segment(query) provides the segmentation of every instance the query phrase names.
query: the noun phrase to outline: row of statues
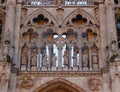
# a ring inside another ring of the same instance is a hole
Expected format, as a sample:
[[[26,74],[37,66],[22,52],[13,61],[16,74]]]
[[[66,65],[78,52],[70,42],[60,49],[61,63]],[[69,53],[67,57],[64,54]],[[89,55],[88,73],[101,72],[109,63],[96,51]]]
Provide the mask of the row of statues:
[[[82,64],[82,68],[83,67],[85,67],[89,68],[89,64],[90,60],[89,61],[90,57],[89,59],[90,56],[88,52],[88,50],[85,50],[82,54],[81,52],[81,57],[79,52],[77,52],[77,53],[71,50],[67,50],[67,49],[62,53],[61,54],[62,56],[60,60],[59,61],[60,55],[59,57],[60,53],[58,52],[59,53],[53,52],[50,50],[49,51],[45,49],[46,50],[44,50],[38,54],[38,49],[34,49],[36,50],[32,50],[30,55],[29,57],[28,51],[26,52],[23,51],[21,55],[21,66],[26,66],[27,68],[28,64],[28,63],[30,59],[30,66],[33,67],[60,67],[58,66],[65,67],[80,67],[81,65],[79,64]],[[92,61],[92,65],[93,63],[92,68],[94,64],[97,64],[98,67],[98,55],[97,51],[93,51],[91,55]],[[27,48],[24,50],[28,50]],[[72,54],[73,53],[75,54]]]

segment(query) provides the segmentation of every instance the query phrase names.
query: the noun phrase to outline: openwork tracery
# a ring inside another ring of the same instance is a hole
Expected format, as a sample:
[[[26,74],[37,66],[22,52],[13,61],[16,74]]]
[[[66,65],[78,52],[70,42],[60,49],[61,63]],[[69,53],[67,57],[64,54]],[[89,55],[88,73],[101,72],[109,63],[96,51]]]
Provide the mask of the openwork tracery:
[[[67,28],[63,29],[62,26],[58,28],[55,26],[54,22],[47,17],[45,17],[45,15],[41,13],[37,17],[33,17],[28,25],[23,28],[25,30],[21,32],[21,52],[20,63],[21,70],[39,70],[44,71],[51,70],[55,71],[59,70],[66,71],[70,70],[75,71],[82,70],[87,71],[91,70],[98,71],[99,69],[99,51],[98,47],[99,39],[98,40],[99,33],[97,29],[97,27],[93,26],[92,22],[87,18],[84,17],[80,14],[76,14],[76,16],[71,17],[65,25],[67,26],[65,27]],[[65,31],[57,32],[57,31],[58,29],[62,29]]]

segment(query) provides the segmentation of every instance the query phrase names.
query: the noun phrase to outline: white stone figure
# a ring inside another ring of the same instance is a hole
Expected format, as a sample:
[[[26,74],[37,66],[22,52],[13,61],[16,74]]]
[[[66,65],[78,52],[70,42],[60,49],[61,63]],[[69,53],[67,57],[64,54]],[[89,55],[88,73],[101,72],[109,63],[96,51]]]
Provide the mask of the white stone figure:
[[[56,62],[57,58],[55,54],[56,53],[53,53],[52,60],[52,66],[56,66]]]
[[[64,65],[68,66],[68,57],[69,59],[68,55],[68,51],[65,51],[63,56],[64,60]]]
[[[89,60],[88,55],[85,50],[85,53],[83,55],[83,67],[88,67],[88,58]]]

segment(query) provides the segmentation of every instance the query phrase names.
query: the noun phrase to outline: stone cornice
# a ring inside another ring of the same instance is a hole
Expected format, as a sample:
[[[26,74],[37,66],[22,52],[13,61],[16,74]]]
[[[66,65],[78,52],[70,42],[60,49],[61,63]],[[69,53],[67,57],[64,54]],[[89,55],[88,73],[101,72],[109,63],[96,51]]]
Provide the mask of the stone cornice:
[[[58,8],[60,6],[54,5],[47,5],[49,6],[43,5],[39,6],[31,5],[23,5],[24,8],[41,8],[39,7],[44,8],[50,8],[48,7],[53,8]],[[60,7],[65,8],[76,8],[87,7],[91,8],[89,7],[93,8],[97,6],[93,5],[72,5],[66,6],[68,5],[63,5]]]
[[[46,77],[71,77],[75,76],[73,77],[87,76],[94,76],[101,77],[102,75],[102,73],[100,72],[82,72],[78,71],[80,72],[76,71],[78,72],[74,71],[41,71],[37,72],[38,71],[34,72],[29,71],[31,72],[25,72],[27,71],[23,72],[25,71],[22,72],[22,71],[18,73],[19,76],[23,76],[26,75],[31,76],[31,75],[35,76]]]

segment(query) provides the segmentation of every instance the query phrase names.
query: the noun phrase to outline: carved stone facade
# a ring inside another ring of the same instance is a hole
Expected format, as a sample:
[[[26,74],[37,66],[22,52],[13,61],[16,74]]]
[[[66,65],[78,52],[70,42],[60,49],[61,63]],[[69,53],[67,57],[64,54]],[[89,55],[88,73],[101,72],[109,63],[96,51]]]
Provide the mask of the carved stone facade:
[[[120,0],[0,0],[0,63],[0,88],[1,92],[119,92],[120,90]]]

